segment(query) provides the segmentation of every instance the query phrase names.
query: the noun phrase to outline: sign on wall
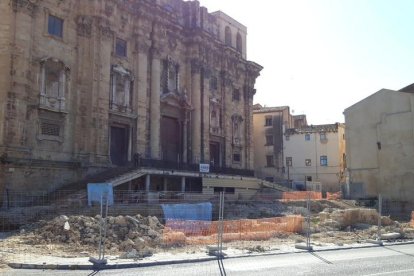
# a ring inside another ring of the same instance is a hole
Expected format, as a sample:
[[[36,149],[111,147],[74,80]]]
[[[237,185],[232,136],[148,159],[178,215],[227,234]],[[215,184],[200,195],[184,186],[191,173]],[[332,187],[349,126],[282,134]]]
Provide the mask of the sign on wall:
[[[209,173],[209,170],[210,164],[204,164],[200,163],[199,165],[199,169],[200,173]]]

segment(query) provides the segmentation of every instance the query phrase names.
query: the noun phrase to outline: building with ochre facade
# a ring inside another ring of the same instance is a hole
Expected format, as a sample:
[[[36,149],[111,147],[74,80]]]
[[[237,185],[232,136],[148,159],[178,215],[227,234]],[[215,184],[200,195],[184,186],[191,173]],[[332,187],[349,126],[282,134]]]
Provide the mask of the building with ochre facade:
[[[210,12],[197,1],[165,0],[70,0],[0,0],[1,15],[0,20],[0,148],[1,162],[0,193],[5,190],[24,191],[50,191],[91,174],[116,166],[125,166],[133,162],[171,163],[183,167],[201,163],[210,164],[211,169],[253,170],[252,107],[255,81],[263,67],[246,59],[246,27],[222,12]]]

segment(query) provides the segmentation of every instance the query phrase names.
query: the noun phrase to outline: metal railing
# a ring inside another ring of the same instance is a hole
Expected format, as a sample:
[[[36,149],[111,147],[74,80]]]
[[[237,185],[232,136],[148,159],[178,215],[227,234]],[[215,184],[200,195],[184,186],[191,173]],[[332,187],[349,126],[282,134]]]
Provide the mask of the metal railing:
[[[136,162],[136,167],[144,167],[160,169],[175,170],[181,170],[195,172],[199,172],[199,164],[195,164],[178,162],[166,160],[162,160],[143,158],[139,158]],[[254,177],[254,171],[246,169],[240,169],[228,167],[210,166],[210,173],[225,174],[231,175],[250,176]]]

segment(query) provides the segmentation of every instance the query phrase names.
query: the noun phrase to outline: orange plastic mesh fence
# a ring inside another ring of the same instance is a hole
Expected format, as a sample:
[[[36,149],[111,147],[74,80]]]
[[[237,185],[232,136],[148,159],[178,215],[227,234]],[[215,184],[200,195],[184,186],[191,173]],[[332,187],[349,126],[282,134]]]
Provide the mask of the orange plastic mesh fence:
[[[326,195],[327,200],[337,200],[342,198],[342,196],[341,192],[337,192],[333,193],[327,192]]]
[[[225,242],[241,240],[264,240],[272,238],[281,232],[288,232],[295,233],[302,232],[304,218],[301,216],[289,216],[285,217],[279,217],[260,219],[227,220],[223,222],[223,241]],[[163,236],[163,240],[165,244],[210,244],[216,242],[220,222],[216,221],[209,222],[201,221],[168,220],[165,226]]]
[[[283,192],[282,197],[283,200],[304,200],[309,198],[313,200],[318,200],[322,199],[322,194],[321,192],[307,191],[296,191],[292,192]]]

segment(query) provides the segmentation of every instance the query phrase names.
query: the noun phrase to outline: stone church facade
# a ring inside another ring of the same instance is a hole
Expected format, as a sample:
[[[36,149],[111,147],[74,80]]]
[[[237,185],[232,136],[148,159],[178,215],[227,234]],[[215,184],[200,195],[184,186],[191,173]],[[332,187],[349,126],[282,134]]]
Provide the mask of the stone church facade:
[[[183,164],[207,163],[214,167],[225,167],[239,169],[253,169],[252,108],[255,81],[263,67],[246,59],[246,27],[220,11],[211,13],[197,1],[163,0],[6,0],[0,2],[0,106],[0,194],[6,189],[20,191],[52,190],[90,174],[114,166],[125,166],[134,160],[134,156]]]

